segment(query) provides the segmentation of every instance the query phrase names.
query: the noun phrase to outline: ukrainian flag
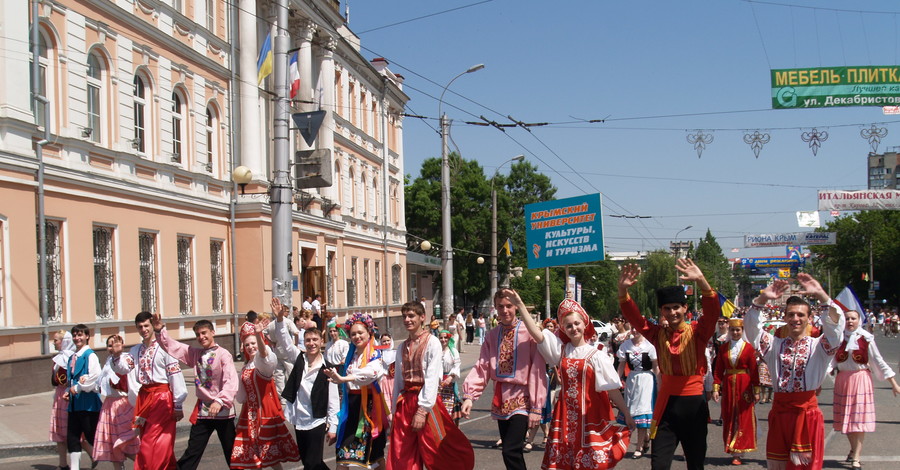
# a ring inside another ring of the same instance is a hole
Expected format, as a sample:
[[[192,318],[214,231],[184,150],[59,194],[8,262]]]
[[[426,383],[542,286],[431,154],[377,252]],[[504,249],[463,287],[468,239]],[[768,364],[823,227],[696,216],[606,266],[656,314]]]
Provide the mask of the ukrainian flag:
[[[269,33],[264,42],[260,51],[257,64],[258,72],[258,86],[265,78],[273,72],[273,55],[271,39],[271,33]]]
[[[511,256],[512,248],[511,241],[508,237],[502,248],[502,249],[506,250],[507,256]]]
[[[728,318],[731,318],[736,308],[735,304],[721,293],[717,293],[722,315]]]

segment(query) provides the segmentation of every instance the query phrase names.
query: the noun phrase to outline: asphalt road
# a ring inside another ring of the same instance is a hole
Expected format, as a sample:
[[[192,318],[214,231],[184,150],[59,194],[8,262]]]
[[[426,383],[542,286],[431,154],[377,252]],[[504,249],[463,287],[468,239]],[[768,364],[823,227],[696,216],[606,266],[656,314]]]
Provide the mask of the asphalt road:
[[[900,397],[894,398],[887,383],[876,381],[876,408],[878,417],[876,433],[867,434],[862,457],[863,469],[896,469],[900,463],[900,451],[897,444],[900,433]],[[490,404],[490,395],[486,394],[475,405],[472,418],[461,422],[461,428],[469,438],[475,450],[476,469],[496,469],[503,468],[500,451],[490,447],[498,438],[497,425],[487,414]],[[826,420],[826,433],[825,468],[850,468],[842,462],[849,451],[849,443],[844,436],[831,430],[833,380],[829,378],[825,382],[819,401]],[[768,427],[767,414],[771,405],[759,405],[757,411],[759,439],[759,450],[748,455],[741,468],[750,470],[765,469],[765,438]],[[707,468],[730,467],[731,458],[723,452],[721,427],[709,424]],[[56,470],[56,458],[52,456],[0,459],[0,468],[14,470]],[[214,435],[211,439],[200,468],[205,469],[227,469],[218,441]],[[895,370],[900,353],[900,338],[887,338],[877,335],[876,340],[882,354]],[[628,469],[648,469],[650,462],[649,455],[633,461],[630,450],[625,459],[615,468]],[[525,454],[529,469],[539,469],[543,455],[543,447],[536,445],[533,452]],[[186,446],[187,432],[180,433],[176,443],[176,456],[180,456]],[[474,347],[469,346],[470,351],[463,355],[464,367],[471,365],[475,358]],[[334,469],[334,450],[326,450],[327,464]],[[714,418],[719,415],[718,405],[710,402],[710,413]],[[686,468],[677,456],[672,468]],[[112,468],[110,464],[104,463],[97,468]],[[284,469],[298,469],[303,467],[288,465]],[[535,442],[540,442],[543,436],[539,433]],[[83,469],[89,465],[83,460]]]

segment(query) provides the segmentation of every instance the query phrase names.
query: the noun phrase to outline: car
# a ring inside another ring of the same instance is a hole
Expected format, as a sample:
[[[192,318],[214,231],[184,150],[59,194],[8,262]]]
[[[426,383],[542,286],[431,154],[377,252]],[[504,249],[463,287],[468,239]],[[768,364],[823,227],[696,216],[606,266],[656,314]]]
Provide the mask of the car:
[[[606,342],[617,333],[614,327],[610,324],[601,321],[596,319],[592,319],[591,322],[598,336],[599,342]]]

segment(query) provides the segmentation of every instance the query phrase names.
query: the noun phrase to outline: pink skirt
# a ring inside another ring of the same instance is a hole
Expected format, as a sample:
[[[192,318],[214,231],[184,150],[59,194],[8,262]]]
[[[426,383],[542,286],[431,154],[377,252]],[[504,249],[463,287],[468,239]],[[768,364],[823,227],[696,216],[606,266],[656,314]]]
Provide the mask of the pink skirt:
[[[50,442],[60,442],[65,443],[67,440],[67,433],[68,411],[67,413],[68,402],[63,397],[67,390],[67,386],[57,386],[55,392],[53,403],[51,410],[50,423]]]
[[[873,384],[869,370],[865,369],[857,371],[839,371],[835,379],[833,416],[833,429],[842,433],[871,432],[875,430],[875,414]]]
[[[140,447],[140,441],[132,426],[134,415],[134,410],[127,397],[107,397],[104,401],[100,411],[99,421],[96,429],[93,456],[94,461],[124,462],[127,455],[136,455]]]

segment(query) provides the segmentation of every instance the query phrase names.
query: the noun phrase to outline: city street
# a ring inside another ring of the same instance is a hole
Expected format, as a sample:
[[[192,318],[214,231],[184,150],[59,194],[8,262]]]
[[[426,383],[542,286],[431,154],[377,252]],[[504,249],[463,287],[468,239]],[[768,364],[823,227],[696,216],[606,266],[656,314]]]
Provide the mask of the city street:
[[[887,383],[876,383],[876,407],[878,415],[878,425],[876,433],[867,436],[861,461],[865,469],[894,469],[900,461],[895,439],[900,432],[900,397],[894,398]],[[461,428],[470,439],[475,450],[477,469],[502,469],[501,451],[490,447],[498,438],[496,423],[486,414],[490,403],[490,394],[485,394],[475,405],[472,418],[461,422]],[[826,421],[826,435],[825,468],[850,468],[842,462],[850,449],[846,438],[831,431],[832,395],[833,380],[828,378],[819,398]],[[56,468],[56,457],[47,454],[37,456],[15,457],[0,459],[0,468],[14,470],[52,470]],[[768,427],[766,417],[771,405],[760,405],[757,412],[760,450],[750,453],[741,469],[765,469],[764,442]],[[722,451],[721,427],[710,424],[708,440],[709,447],[707,463],[709,468],[730,467],[731,458]],[[201,465],[202,469],[221,469],[226,467],[217,438],[212,436]],[[877,334],[876,340],[883,355],[895,369],[900,355],[900,339],[893,338],[889,339]],[[649,469],[650,460],[648,456],[633,461],[630,451],[616,468],[627,469]],[[465,346],[463,356],[464,376],[475,361],[478,349],[477,345]],[[532,452],[526,455],[528,468],[539,469],[544,449],[537,444]],[[181,428],[176,443],[176,456],[180,456],[186,446],[188,433],[186,428]],[[326,451],[329,466],[334,468],[334,451]],[[714,418],[719,416],[718,404],[711,403],[710,410]],[[684,463],[677,456],[673,468],[684,468]],[[298,464],[285,466],[286,470],[303,468]],[[102,463],[97,468],[112,468],[108,463]],[[87,459],[82,459],[83,468],[88,468]],[[194,393],[192,389],[188,402],[193,402]],[[539,434],[535,441],[539,443],[544,437]],[[45,421],[39,421],[35,426],[45,426]]]

